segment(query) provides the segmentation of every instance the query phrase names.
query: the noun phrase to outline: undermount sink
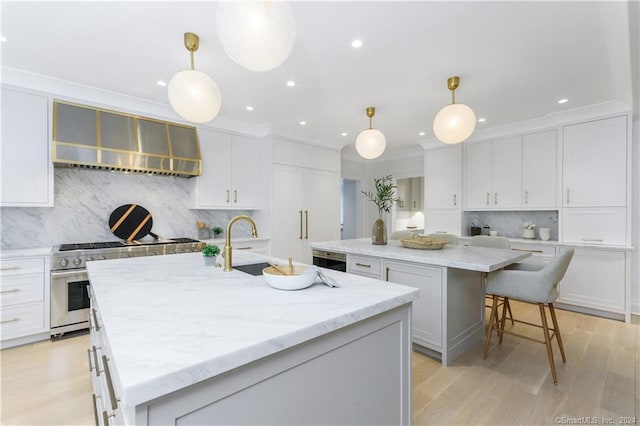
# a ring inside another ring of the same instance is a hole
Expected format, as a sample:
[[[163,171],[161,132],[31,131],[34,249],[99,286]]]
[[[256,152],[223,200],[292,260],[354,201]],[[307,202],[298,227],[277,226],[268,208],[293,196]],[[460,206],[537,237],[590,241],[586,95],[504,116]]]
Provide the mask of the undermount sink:
[[[263,275],[262,270],[270,265],[264,261],[259,263],[241,265],[237,265],[232,267],[233,269],[250,274],[256,276]]]

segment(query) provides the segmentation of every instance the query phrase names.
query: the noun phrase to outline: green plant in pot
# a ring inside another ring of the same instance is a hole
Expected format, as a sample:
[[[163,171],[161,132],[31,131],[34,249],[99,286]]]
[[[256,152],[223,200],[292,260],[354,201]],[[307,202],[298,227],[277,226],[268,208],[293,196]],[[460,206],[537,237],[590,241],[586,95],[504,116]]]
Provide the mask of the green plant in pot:
[[[378,218],[373,225],[372,234],[372,244],[381,245],[387,244],[387,233],[386,226],[382,217],[383,212],[389,213],[391,208],[399,199],[395,192],[396,188],[392,175],[387,175],[382,177],[374,179],[375,192],[369,191],[361,191],[369,200],[375,204],[378,210]]]
[[[217,258],[221,251],[219,247],[215,245],[206,245],[201,251],[206,266],[215,266]]]
[[[223,228],[219,226],[215,226],[217,227],[212,228],[212,231],[214,235],[214,238],[218,238],[222,233],[223,232]]]

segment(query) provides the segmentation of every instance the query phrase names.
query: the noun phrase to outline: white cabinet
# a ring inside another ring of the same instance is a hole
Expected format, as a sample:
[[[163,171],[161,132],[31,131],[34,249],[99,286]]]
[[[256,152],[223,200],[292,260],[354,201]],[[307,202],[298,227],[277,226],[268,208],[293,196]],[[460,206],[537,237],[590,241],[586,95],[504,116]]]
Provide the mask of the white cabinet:
[[[558,173],[557,156],[557,145],[556,130],[522,135],[522,207],[530,209],[556,209]]]
[[[572,125],[565,126],[563,132],[563,207],[596,207],[607,206],[614,207],[627,205],[626,195],[627,191],[627,116],[621,116]]]
[[[199,134],[200,148],[202,160],[202,175],[193,179],[191,203],[191,208],[198,209],[260,209],[260,142],[253,138],[220,132],[205,128],[199,128]]]
[[[602,249],[586,248],[575,248],[574,256],[564,277],[559,286],[559,295],[558,302],[573,305],[621,314],[625,314],[626,286],[626,259],[625,252]]]
[[[462,146],[456,146],[426,150],[425,156],[425,233],[446,232],[461,235],[461,219],[460,208],[461,204],[462,164]]]
[[[413,302],[412,313],[412,340],[421,345],[440,352],[442,348],[442,312],[443,300],[442,296],[443,276],[442,268],[421,265],[384,259],[384,273],[386,281],[411,286],[420,289],[420,297]]]
[[[0,260],[0,334],[3,348],[49,338],[49,276],[48,257],[32,257],[5,259]],[[45,332],[44,337],[36,336]]]
[[[556,130],[551,130],[468,145],[465,149],[465,207],[469,210],[503,209],[556,209],[557,165],[557,151]]]
[[[377,279],[382,279],[382,258],[350,254],[347,254],[347,273],[364,276]]]
[[[568,243],[579,243],[602,244],[624,245],[626,241],[626,219],[627,209],[624,207],[606,207],[604,208],[567,208],[563,209],[562,214],[563,227],[562,228],[562,241]]]
[[[396,211],[423,211],[423,177],[413,177],[411,178],[400,178],[396,180],[397,189],[397,193],[399,200],[396,204]]]
[[[308,243],[321,241],[336,240],[340,238],[340,220],[339,211],[340,183],[338,173],[276,164],[273,166],[272,215],[272,227],[274,231],[271,240],[271,251],[272,256],[284,258],[293,257],[296,261],[308,264],[312,264],[312,251]]]
[[[467,145],[465,151],[465,205],[467,209],[504,209],[520,207],[522,184],[521,170],[522,148],[519,136],[514,138],[509,138]]]
[[[49,101],[47,97],[15,90],[3,87],[1,97],[2,104],[1,113],[2,129],[0,153],[1,171],[1,178],[0,205],[14,207],[53,207],[53,171],[50,152],[49,121]]]

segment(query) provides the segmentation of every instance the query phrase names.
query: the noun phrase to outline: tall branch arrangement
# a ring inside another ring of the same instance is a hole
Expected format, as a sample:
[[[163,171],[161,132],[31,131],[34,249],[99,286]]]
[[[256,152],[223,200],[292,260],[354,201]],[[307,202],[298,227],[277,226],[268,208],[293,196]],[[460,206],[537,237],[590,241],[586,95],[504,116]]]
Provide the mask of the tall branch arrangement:
[[[374,178],[375,193],[371,191],[361,191],[363,195],[367,197],[372,202],[377,206],[380,218],[383,211],[389,213],[393,204],[398,202],[399,198],[395,193],[396,186],[391,175],[387,175],[379,178]]]

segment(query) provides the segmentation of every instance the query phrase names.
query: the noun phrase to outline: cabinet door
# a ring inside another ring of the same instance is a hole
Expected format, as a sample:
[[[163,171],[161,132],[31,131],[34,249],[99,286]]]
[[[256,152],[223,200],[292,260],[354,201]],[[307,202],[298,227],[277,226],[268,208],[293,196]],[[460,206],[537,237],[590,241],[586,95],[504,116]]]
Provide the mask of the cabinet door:
[[[522,195],[521,175],[522,165],[521,136],[502,139],[492,142],[492,159],[491,163],[492,185],[493,192],[491,196],[491,203],[493,208],[505,209],[510,208],[520,208]]]
[[[301,182],[300,191],[301,207],[303,211],[304,233],[303,238],[306,244],[300,257],[304,263],[312,263],[312,249],[308,246],[309,242],[327,241],[340,239],[340,214],[339,210],[340,190],[340,184],[339,177],[336,173],[301,169],[300,182]]]
[[[304,235],[303,231],[303,212],[300,206],[299,193],[299,170],[294,167],[274,165],[272,179],[272,221],[271,252],[272,256],[283,258],[293,257],[297,261],[303,261],[297,254]]]
[[[573,304],[585,307],[620,313],[624,313],[625,309],[625,253],[620,251],[612,251],[581,248],[575,248],[574,256],[564,277],[559,286],[559,298],[557,302]]]
[[[425,210],[425,234],[444,232],[456,235],[461,235],[461,215],[459,209],[434,209],[434,210]]]
[[[484,142],[482,143],[470,144],[465,147],[465,157],[464,161],[465,167],[465,205],[467,209],[487,209],[492,208],[492,187],[491,183],[492,177],[492,147],[491,142]]]
[[[462,147],[459,145],[451,147],[435,149],[426,151],[425,156],[425,161],[426,209],[457,208],[460,204],[460,197],[462,157]]]
[[[420,297],[413,302],[412,313],[412,340],[421,345],[437,350],[442,347],[442,269],[402,262],[384,260],[384,269],[386,281],[411,286],[420,289]]]
[[[259,208],[260,204],[260,189],[260,149],[259,141],[252,138],[233,135],[232,139],[231,152],[232,165],[231,174],[231,185],[229,189],[232,191],[231,198],[231,206],[238,208]]]
[[[622,207],[608,207],[604,208],[567,208],[562,210],[562,241],[571,243],[571,242],[595,244],[607,244],[624,245],[626,241],[626,208]]]
[[[201,175],[192,179],[192,208],[213,208],[228,207],[231,200],[231,135],[204,128],[199,128],[199,134],[200,148],[202,160],[202,171]]]
[[[556,130],[549,131],[526,135],[522,136],[522,206],[526,208],[547,208],[556,209],[557,175],[557,153]]]
[[[564,127],[563,132],[563,206],[570,207],[626,206],[627,172],[627,116],[621,116],[612,118],[577,124]]]
[[[53,173],[50,159],[49,122],[49,103],[46,97],[2,88],[2,103],[1,114],[2,128],[0,153],[1,173],[1,193],[0,205],[4,206],[47,207],[53,206]]]

